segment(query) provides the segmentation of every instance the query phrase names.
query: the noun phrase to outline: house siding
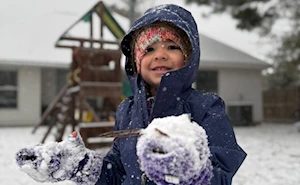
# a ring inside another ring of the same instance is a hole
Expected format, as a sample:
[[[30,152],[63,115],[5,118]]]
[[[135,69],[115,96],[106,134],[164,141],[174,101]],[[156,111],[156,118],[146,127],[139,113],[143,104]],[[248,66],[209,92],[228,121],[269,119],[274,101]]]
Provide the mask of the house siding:
[[[18,75],[18,104],[16,109],[0,109],[0,126],[7,126],[28,125],[34,125],[38,123],[40,118],[41,112],[41,69],[38,67],[17,67]]]
[[[46,106],[50,104],[54,98],[57,93],[56,92],[56,82],[57,78],[56,71],[58,69],[52,68],[46,68],[42,69],[42,77],[41,75],[42,82],[42,106]]]
[[[252,118],[255,123],[259,123],[263,121],[262,93],[262,83],[261,74],[260,70],[248,69],[220,69],[218,76],[218,82],[219,95],[223,98],[226,103],[227,107],[231,105],[252,105]]]

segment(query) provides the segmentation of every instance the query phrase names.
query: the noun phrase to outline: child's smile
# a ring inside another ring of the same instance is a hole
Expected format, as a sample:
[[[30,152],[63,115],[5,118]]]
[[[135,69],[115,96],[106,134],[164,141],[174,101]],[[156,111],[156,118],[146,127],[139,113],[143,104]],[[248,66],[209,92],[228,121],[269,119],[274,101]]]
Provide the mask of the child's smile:
[[[170,40],[166,40],[168,41],[158,41],[153,44],[149,45],[146,50],[146,53],[143,58],[141,62],[141,74],[146,82],[152,87],[158,87],[160,83],[162,75],[168,72],[177,70],[181,68],[185,65],[184,61],[184,57],[181,49],[177,44]]]
[[[156,66],[158,67],[154,67],[152,70],[156,73],[160,73],[165,74],[167,72],[171,70],[171,68],[164,66]]]

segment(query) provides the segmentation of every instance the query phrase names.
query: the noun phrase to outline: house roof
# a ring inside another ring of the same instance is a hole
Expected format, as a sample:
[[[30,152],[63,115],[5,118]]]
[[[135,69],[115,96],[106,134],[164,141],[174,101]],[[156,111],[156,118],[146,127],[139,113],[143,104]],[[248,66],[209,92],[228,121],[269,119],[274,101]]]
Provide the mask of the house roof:
[[[237,49],[218,41],[211,38],[205,35],[201,34],[200,35],[201,58],[201,61],[200,68],[204,68],[202,67],[209,68],[223,67],[244,68],[251,68],[262,69],[266,68],[270,66],[270,64],[250,55],[251,54],[249,54]]]
[[[95,0],[53,0],[43,1],[37,0],[0,0],[0,25],[2,25],[0,31],[0,64],[9,65],[22,65],[52,67],[63,68],[68,67],[71,62],[71,49],[55,48],[55,43],[62,34],[92,8],[99,1]],[[201,67],[246,67],[262,69],[268,66],[267,63],[222,43],[200,34],[201,43]],[[129,20],[114,13],[112,14],[124,30],[128,30]],[[86,32],[88,27],[82,23],[81,28],[73,30],[72,34]],[[112,39],[114,35],[111,35],[107,38]]]
[[[67,49],[55,48],[55,42],[62,33],[67,28],[89,10],[93,5],[97,3],[97,0],[50,0],[46,1],[34,0],[1,0],[0,3],[0,56],[0,64],[22,65],[39,66],[62,67],[67,67],[71,61],[71,50]]]

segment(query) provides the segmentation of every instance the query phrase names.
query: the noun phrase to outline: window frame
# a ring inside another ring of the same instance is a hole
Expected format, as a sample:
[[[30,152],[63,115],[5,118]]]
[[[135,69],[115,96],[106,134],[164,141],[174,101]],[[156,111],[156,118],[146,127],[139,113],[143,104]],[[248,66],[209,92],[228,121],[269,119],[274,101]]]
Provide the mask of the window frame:
[[[18,107],[18,90],[19,92],[18,85],[18,70],[14,69],[0,69],[0,103],[0,110],[7,109],[17,109]],[[8,99],[13,99],[11,100],[15,103],[10,103],[8,100],[8,104],[4,101]],[[4,78],[4,75],[8,75],[8,77]],[[9,91],[13,93],[10,95]],[[12,79],[11,81],[6,79]],[[1,97],[1,96],[5,96],[3,97]],[[3,98],[2,102],[1,100]]]
[[[220,71],[211,69],[211,70],[206,69],[204,70],[198,70],[198,72],[196,80],[196,89],[203,92],[207,92],[218,93],[219,91],[219,82],[218,75],[219,77],[219,72]],[[208,75],[214,75],[213,78],[209,78]],[[204,81],[204,85],[200,85],[202,81],[203,83]],[[200,77],[204,75],[206,75],[206,77]],[[216,83],[212,85],[211,84],[211,83]],[[208,85],[206,84],[210,83],[210,85]],[[208,88],[206,87],[208,86]]]

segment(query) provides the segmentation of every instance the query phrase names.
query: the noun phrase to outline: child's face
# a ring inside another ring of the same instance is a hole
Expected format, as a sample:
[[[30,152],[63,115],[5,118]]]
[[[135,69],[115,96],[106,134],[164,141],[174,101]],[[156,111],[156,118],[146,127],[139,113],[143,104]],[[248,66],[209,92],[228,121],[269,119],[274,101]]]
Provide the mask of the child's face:
[[[163,74],[167,73],[168,72],[177,70],[181,68],[185,65],[184,58],[183,54],[179,46],[172,41],[170,40],[166,40],[168,41],[158,41],[147,47],[146,52],[141,62],[141,74],[145,81],[152,87],[158,87],[160,83]]]

